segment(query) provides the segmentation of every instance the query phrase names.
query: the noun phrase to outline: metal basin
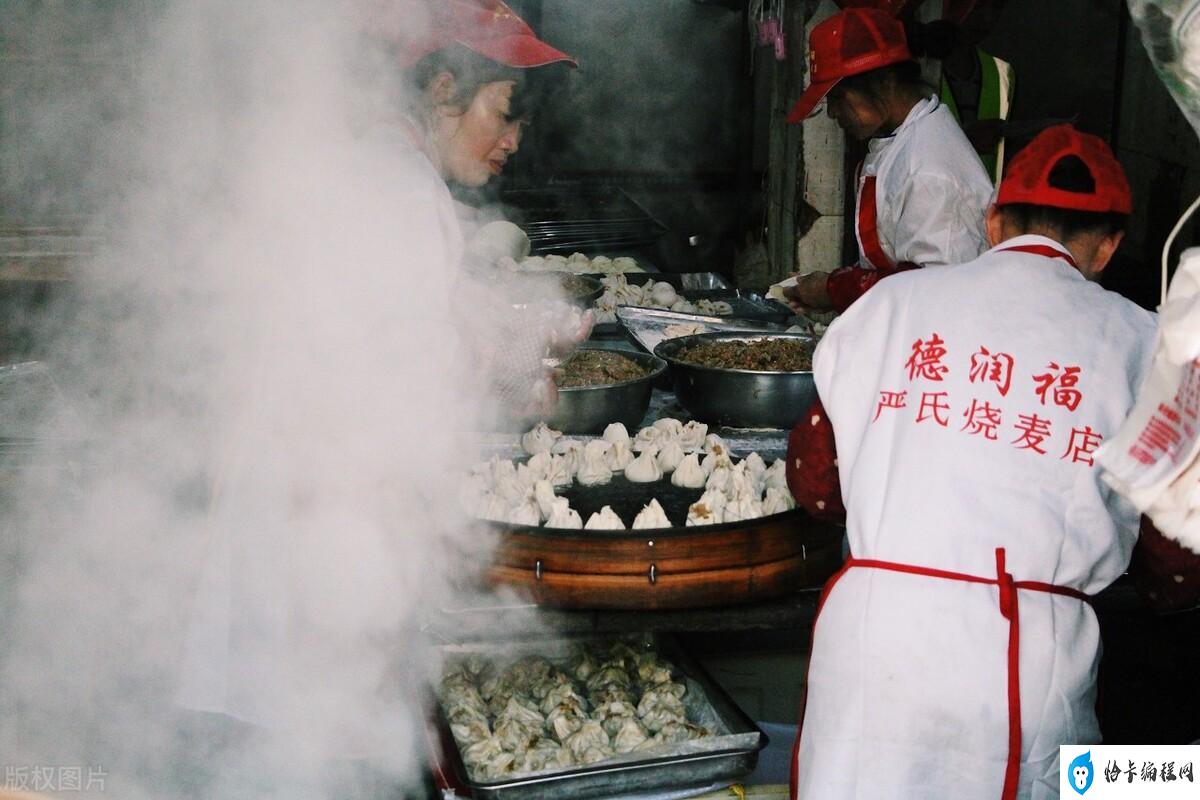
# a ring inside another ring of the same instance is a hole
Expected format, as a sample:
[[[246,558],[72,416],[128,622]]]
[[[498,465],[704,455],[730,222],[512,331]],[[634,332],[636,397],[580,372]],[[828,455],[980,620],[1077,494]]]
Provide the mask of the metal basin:
[[[588,346],[580,349],[608,351],[626,357],[649,369],[649,374],[633,380],[608,385],[559,389],[559,399],[553,415],[546,421],[550,427],[571,434],[586,434],[601,433],[608,424],[621,421],[628,428],[633,429],[640,425],[649,405],[654,382],[666,369],[666,363],[654,355],[623,349]]]
[[[724,369],[689,364],[679,360],[676,354],[699,341],[756,341],[785,338],[812,342],[814,337],[805,333],[779,333],[759,334],[718,332],[681,337],[664,341],[655,346],[654,353],[669,364],[673,387],[679,402],[688,412],[701,421],[735,427],[790,429],[817,397],[812,372],[776,372]]]

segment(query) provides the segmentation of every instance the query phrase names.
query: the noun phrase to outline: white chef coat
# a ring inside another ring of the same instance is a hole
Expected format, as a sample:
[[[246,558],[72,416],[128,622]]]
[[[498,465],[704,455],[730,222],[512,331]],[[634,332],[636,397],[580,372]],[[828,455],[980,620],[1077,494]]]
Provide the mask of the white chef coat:
[[[917,103],[891,136],[870,139],[855,194],[861,201],[863,181],[873,176],[876,182],[876,222],[879,245],[894,264],[905,261],[923,266],[965,263],[986,250],[985,212],[992,199],[993,186],[979,158],[948,109],[934,95]],[[869,264],[857,224],[861,265]]]
[[[1118,429],[1150,364],[1155,328],[1153,315],[1088,281],[1066,261],[1005,249],[1030,244],[1066,250],[1043,236],[1020,236],[963,265],[901,273],[876,286],[832,324],[815,354],[815,383],[835,433],[851,556],[882,560],[995,578],[997,548],[1006,548],[1007,570],[1016,580],[1042,581],[1094,594],[1124,571],[1137,535],[1137,513],[1101,482],[1091,453]],[[993,800],[1001,795],[1007,756],[1007,621],[998,610],[998,587],[866,568],[849,569],[829,592],[815,629],[798,763],[799,797],[819,800],[944,798]],[[1019,797],[1057,797],[1058,744],[1099,741],[1093,705],[1100,632],[1091,607],[1077,598],[1020,590],[1020,699],[1023,737]]]
[[[368,683],[389,665],[364,663],[381,652],[368,641],[377,625],[396,626],[402,610],[389,619],[367,620],[366,614],[388,617],[387,597],[403,595],[409,589],[397,584],[386,530],[373,528],[369,514],[346,510],[378,503],[379,487],[318,485],[317,511],[298,513],[294,506],[305,501],[305,475],[319,458],[336,464],[356,452],[309,452],[292,437],[275,438],[280,414],[287,416],[295,374],[276,369],[247,388],[247,412],[228,449],[237,454],[221,476],[210,522],[210,538],[186,638],[176,702],[185,709],[221,714],[273,731],[319,727],[338,732],[339,741],[320,743],[324,754],[360,755],[378,745],[378,734],[390,721],[369,719],[376,708],[347,707],[346,696],[369,699],[379,688]],[[464,249],[450,193],[434,167],[401,127],[373,129],[348,164],[365,177],[357,184],[365,203],[385,197],[388,211],[400,217],[389,244],[397,244],[395,279],[383,282],[378,291],[409,291],[428,299],[430,336],[437,336],[446,314],[435,309],[437,297],[447,298]],[[284,356],[289,345],[286,332],[265,343],[264,371],[273,369],[272,347]],[[388,331],[367,330],[336,333],[352,337],[386,336]],[[370,304],[372,312],[386,311],[386,298]],[[338,364],[329,364],[329,381],[338,381]],[[363,408],[346,407],[346,416],[364,413]],[[327,573],[328,581],[313,573],[314,564]],[[387,351],[371,344],[380,358],[386,362]],[[348,425],[351,434],[362,434],[361,426]],[[403,325],[421,326],[418,317]],[[414,318],[412,302],[404,313]],[[397,406],[392,414],[410,413]]]

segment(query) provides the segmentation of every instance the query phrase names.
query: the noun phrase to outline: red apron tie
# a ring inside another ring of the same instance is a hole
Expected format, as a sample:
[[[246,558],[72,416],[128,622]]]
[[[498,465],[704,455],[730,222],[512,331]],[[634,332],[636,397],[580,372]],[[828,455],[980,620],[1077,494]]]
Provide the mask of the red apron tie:
[[[1071,265],[1072,267],[1077,268],[1077,264],[1073,257],[1068,253],[1062,250],[1046,245],[1030,244],[1002,248],[996,252],[1006,252],[1008,251],[1029,253],[1043,256],[1049,258],[1061,258]]]
[[[858,237],[866,260],[877,269],[895,269],[895,264],[883,249],[878,237],[876,197],[876,176],[868,176],[863,179],[859,192],[857,220]]]
[[[878,569],[947,580],[998,586],[999,613],[1009,622],[1007,657],[1008,751],[1004,783],[1001,796],[1002,800],[1013,800],[1017,795],[1022,747],[1019,662],[1019,590],[1034,591],[1070,597],[1086,602],[1092,601],[1088,595],[1073,588],[1036,581],[1017,581],[1006,571],[1005,548],[996,548],[996,577],[993,578],[881,560],[848,558],[842,568],[827,584],[822,593],[817,612],[819,618],[820,611],[833,586],[850,568]],[[798,735],[793,755],[793,773],[795,769],[799,743]],[[796,778],[794,773],[792,797],[796,796],[795,788]],[[1055,256],[1062,255],[1055,250]]]

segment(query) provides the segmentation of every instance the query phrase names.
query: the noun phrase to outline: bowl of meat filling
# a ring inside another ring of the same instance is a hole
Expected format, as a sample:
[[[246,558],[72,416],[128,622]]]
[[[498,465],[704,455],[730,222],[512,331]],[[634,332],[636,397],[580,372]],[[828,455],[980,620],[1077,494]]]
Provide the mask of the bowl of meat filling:
[[[648,408],[654,382],[666,370],[666,363],[654,355],[622,349],[585,346],[576,350],[555,367],[554,376],[559,396],[555,411],[547,423],[552,428],[571,434],[601,433],[608,424],[619,421],[632,428],[639,426]]]
[[[654,353],[670,365],[672,384],[679,403],[695,418],[708,423],[745,428],[790,429],[816,397],[812,371],[812,356],[817,340],[808,333],[778,333],[760,334],[729,332],[715,332],[667,339],[655,347]]]

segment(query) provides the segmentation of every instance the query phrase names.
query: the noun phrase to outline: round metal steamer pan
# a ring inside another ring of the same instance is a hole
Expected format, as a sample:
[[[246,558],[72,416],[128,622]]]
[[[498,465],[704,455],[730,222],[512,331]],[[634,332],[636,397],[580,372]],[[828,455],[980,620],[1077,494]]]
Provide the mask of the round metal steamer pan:
[[[805,333],[778,333],[760,334],[724,332],[714,332],[681,337],[666,340],[655,346],[654,353],[669,364],[672,383],[678,401],[692,416],[704,422],[744,428],[790,429],[817,397],[812,371],[776,372],[724,369],[689,364],[678,359],[678,353],[693,344],[704,341],[732,341],[747,342],[780,339],[796,339],[811,343],[814,337]]]
[[[664,372],[667,366],[663,360],[651,354],[615,348],[584,345],[579,350],[600,350],[627,357],[650,371],[644,377],[616,384],[559,389],[558,402],[553,413],[546,421],[549,427],[567,434],[600,434],[609,423],[620,422],[630,429],[636,429],[643,419],[649,406],[654,383]]]
[[[542,606],[581,609],[678,609],[711,607],[759,601],[822,585],[841,563],[841,529],[815,520],[799,509],[754,520],[696,527],[614,531],[553,529],[497,523],[482,523],[499,539],[485,578],[492,584],[507,586]]]

